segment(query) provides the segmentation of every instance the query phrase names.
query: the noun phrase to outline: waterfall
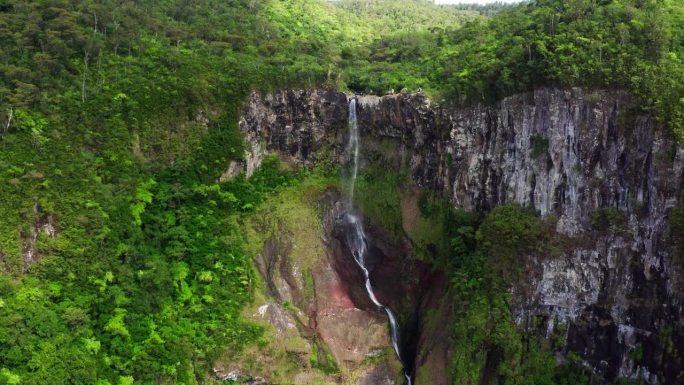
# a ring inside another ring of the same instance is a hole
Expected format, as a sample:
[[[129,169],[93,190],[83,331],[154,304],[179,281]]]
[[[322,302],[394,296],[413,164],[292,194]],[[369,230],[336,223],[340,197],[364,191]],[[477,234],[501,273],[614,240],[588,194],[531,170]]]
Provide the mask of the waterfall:
[[[353,199],[356,179],[358,172],[359,142],[358,124],[356,110],[356,98],[352,98],[349,103],[349,139],[347,148],[347,152],[350,156],[352,162],[351,171],[351,181],[348,196],[348,209],[350,210],[353,204]]]
[[[349,139],[347,149],[351,159],[351,178],[348,196],[348,206],[345,214],[345,218],[348,222],[349,226],[346,232],[346,240],[355,261],[362,271],[365,282],[365,287],[369,297],[374,304],[385,312],[387,316],[389,324],[391,341],[396,355],[404,367],[404,374],[408,385],[412,385],[411,375],[406,371],[406,365],[402,357],[399,342],[399,325],[393,312],[379,301],[375,295],[371,284],[369,272],[367,268],[365,259],[367,251],[366,235],[364,229],[361,219],[352,213],[354,190],[358,172],[359,144],[359,138],[358,125],[356,111],[356,98],[352,98],[349,103]]]

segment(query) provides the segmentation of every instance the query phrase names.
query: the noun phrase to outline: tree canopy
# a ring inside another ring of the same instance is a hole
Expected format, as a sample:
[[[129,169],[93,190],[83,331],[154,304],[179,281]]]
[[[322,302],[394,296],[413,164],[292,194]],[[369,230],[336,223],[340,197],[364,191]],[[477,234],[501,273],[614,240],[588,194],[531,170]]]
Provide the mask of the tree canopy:
[[[107,0],[0,0],[0,272],[0,384],[197,384],[207,372],[210,359],[227,350],[237,355],[246,344],[259,342],[259,329],[241,319],[240,311],[252,296],[251,256],[245,254],[238,224],[269,194],[301,180],[303,172],[281,170],[275,160],[268,160],[253,178],[216,182],[231,162],[243,158],[243,140],[237,125],[239,107],[252,88],[264,91],[285,87],[328,87],[379,94],[419,89],[453,104],[488,102],[539,86],[579,86],[629,89],[665,128],[684,136],[684,4],[677,0],[537,0],[487,13],[434,5],[430,1],[358,0],[198,0],[127,2]]]

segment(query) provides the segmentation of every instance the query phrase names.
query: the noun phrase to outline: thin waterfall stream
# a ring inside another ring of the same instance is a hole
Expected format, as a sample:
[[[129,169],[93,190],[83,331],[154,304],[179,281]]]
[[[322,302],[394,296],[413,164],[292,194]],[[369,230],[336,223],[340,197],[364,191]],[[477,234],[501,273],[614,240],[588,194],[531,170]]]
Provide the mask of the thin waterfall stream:
[[[363,272],[366,290],[370,299],[375,305],[386,313],[388,319],[390,330],[390,337],[396,355],[404,367],[404,374],[408,385],[412,385],[411,374],[406,370],[407,366],[403,359],[399,342],[400,335],[398,323],[394,314],[389,308],[381,303],[375,295],[370,279],[370,275],[366,265],[366,256],[368,251],[365,232],[361,219],[352,212],[355,184],[358,172],[359,144],[359,134],[356,110],[356,98],[352,97],[349,103],[349,138],[347,151],[351,156],[351,181],[348,196],[347,207],[345,215],[345,219],[349,222],[349,229],[346,233],[346,237],[347,243],[354,259]]]

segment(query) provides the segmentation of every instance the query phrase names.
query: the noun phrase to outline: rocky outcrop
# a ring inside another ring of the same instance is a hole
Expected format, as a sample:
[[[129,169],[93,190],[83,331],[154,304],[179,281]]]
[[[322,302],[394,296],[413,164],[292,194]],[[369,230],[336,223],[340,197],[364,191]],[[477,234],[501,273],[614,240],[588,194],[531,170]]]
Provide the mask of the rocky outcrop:
[[[245,155],[245,160],[241,165],[248,176],[258,167],[266,153],[276,151],[299,164],[310,166],[323,159],[340,158],[344,152],[348,111],[347,96],[340,92],[312,90],[314,91],[297,91],[279,92],[263,98],[256,93],[251,94],[239,123],[241,129],[245,134],[245,138],[248,148]]]
[[[649,384],[684,382],[684,312],[682,308],[682,273],[674,264],[668,237],[668,213],[682,201],[684,152],[649,116],[638,113],[630,96],[622,91],[589,91],[581,89],[539,89],[532,93],[512,96],[490,106],[478,105],[466,108],[433,105],[424,95],[359,96],[358,120],[367,162],[377,162],[379,153],[383,166],[408,170],[417,186],[442,191],[456,207],[484,212],[500,204],[515,202],[535,208],[541,215],[556,217],[556,230],[570,239],[570,245],[559,258],[530,260],[530,275],[525,288],[513,288],[512,312],[516,321],[525,329],[533,318],[546,317],[549,334],[556,329],[565,331],[566,351],[576,352],[591,368],[607,377],[641,378]],[[263,98],[254,94],[246,104],[240,124],[250,145],[247,172],[254,167],[267,152],[276,152],[292,163],[307,166],[326,161],[343,162],[346,139],[347,94],[329,91],[285,91]]]
[[[25,271],[32,264],[41,258],[41,256],[37,246],[40,237],[55,238],[59,234],[55,225],[56,219],[53,214],[47,214],[42,212],[40,205],[36,203],[33,207],[33,213],[35,217],[33,226],[31,226],[28,234],[21,234],[20,238],[22,247],[23,265],[23,270]],[[0,262],[2,262],[2,255],[0,255]]]
[[[250,217],[243,230],[260,277],[254,304],[245,309],[244,317],[264,327],[264,345],[250,348],[236,356],[228,352],[213,365],[214,377],[242,382],[261,380],[269,384],[287,383],[306,384],[381,384],[394,385],[400,369],[400,363],[395,359],[388,335],[385,315],[367,302],[361,285],[351,278],[357,266],[349,254],[345,254],[335,234],[342,206],[339,202],[339,195],[334,189],[322,190],[317,185],[308,197],[300,196],[301,190],[292,191],[267,203]]]

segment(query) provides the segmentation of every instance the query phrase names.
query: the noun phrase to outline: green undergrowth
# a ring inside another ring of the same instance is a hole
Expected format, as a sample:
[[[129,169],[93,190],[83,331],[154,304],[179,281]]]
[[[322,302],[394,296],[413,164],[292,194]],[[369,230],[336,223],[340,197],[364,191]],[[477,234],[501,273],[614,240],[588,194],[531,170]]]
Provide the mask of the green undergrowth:
[[[593,228],[601,233],[605,233],[609,231],[620,234],[628,231],[628,221],[626,215],[618,209],[613,207],[603,208],[593,210],[590,214],[590,222]]]
[[[411,240],[415,247],[415,251],[420,259],[427,262],[438,263],[441,261],[440,256],[446,255],[449,251],[451,246],[447,238],[443,236],[448,224],[448,214],[452,211],[448,201],[438,196],[430,194],[426,192],[420,192],[416,201],[415,194],[404,199],[403,205],[404,209],[404,230]],[[411,215],[412,220],[408,220],[407,215]]]
[[[97,162],[62,162],[64,169],[56,171],[41,162],[69,153],[46,153],[31,165],[23,161],[24,174],[39,169],[43,177],[22,178],[14,187],[36,192],[19,196],[27,209],[13,218],[2,219],[2,223],[9,231],[3,234],[3,245],[12,245],[11,239],[29,230],[11,227],[15,223],[49,215],[59,234],[54,238],[44,235],[38,238],[34,263],[28,265],[5,258],[5,268],[11,272],[21,264],[26,274],[0,274],[0,352],[0,383],[50,384],[194,384],[209,371],[212,360],[225,349],[237,355],[245,345],[258,341],[262,329],[242,320],[242,307],[250,301],[254,283],[251,259],[244,246],[239,219],[250,215],[270,194],[302,183],[308,172],[287,170],[274,158],[267,158],[251,178],[239,177],[226,183],[204,182],[187,169],[172,167],[153,173],[141,173],[132,187],[112,185],[95,170],[85,173],[91,167],[96,168]],[[39,201],[37,213],[32,208]]]
[[[453,314],[436,319],[448,319],[451,339],[450,350],[453,354],[449,369],[451,383],[562,385],[603,383],[602,379],[583,369],[579,355],[564,351],[564,324],[556,324],[555,335],[545,336],[548,319],[539,317],[527,332],[522,330],[512,320],[510,286],[522,292],[528,289],[523,272],[530,258],[556,258],[565,247],[565,238],[555,233],[555,217],[541,218],[533,209],[515,204],[509,204],[497,207],[485,215],[454,209],[448,201],[437,194],[412,188],[406,179],[372,166],[367,166],[357,186],[356,203],[373,224],[392,230],[395,236],[407,236],[412,242],[414,256],[433,265],[435,269],[446,271]],[[558,352],[566,353],[566,359],[560,367],[556,361]],[[430,373],[422,373],[418,383],[430,383]],[[679,212],[673,210],[672,226],[677,227]],[[437,317],[437,314],[428,313],[425,317]],[[430,371],[428,366],[419,369]]]
[[[450,262],[450,281],[456,303],[455,326],[454,338],[456,351],[452,374],[455,379],[454,384],[486,379],[484,383],[546,385],[561,385],[607,383],[604,379],[588,370],[583,365],[579,353],[567,351],[564,345],[566,325],[557,322],[552,335],[548,336],[546,326],[549,320],[544,316],[537,316],[528,326],[528,331],[522,332],[512,321],[510,311],[510,295],[507,289],[512,286],[524,292],[527,286],[520,272],[529,256],[540,258],[556,258],[560,253],[564,239],[555,233],[555,221],[553,217],[541,218],[531,209],[514,204],[508,204],[496,208],[479,220],[474,220],[472,214],[457,214],[454,218],[459,225],[450,237],[453,247]],[[565,357],[564,363],[558,365],[556,354],[561,351]],[[616,383],[624,384],[636,382],[620,379]],[[477,359],[467,360],[467,354],[472,354]]]
[[[245,221],[247,225],[244,230],[249,242],[248,247],[251,255],[256,255],[269,237],[277,237],[281,231],[289,233],[284,235],[292,241],[296,250],[304,249],[311,244],[315,244],[318,234],[301,234],[297,237],[288,236],[290,232],[298,230],[303,221],[308,225],[315,215],[316,203],[321,197],[323,191],[328,188],[338,186],[339,182],[336,169],[317,167],[313,172],[305,171],[301,174],[300,180],[295,184],[285,186],[269,196]],[[316,218],[316,223],[320,224]]]
[[[476,235],[478,247],[488,259],[490,267],[508,284],[522,284],[522,280],[525,279],[522,271],[526,257],[531,256],[543,258],[560,255],[562,245],[561,238],[555,233],[555,219],[552,215],[541,219],[533,209],[514,204],[508,204],[494,208],[480,223]]]
[[[402,10],[413,8],[417,15],[398,24],[393,20],[402,20],[403,12],[387,0],[341,0],[338,4],[345,10],[350,10],[361,19],[374,18],[385,23],[376,27],[376,37],[359,44],[343,46],[339,61],[341,84],[356,92],[383,94],[404,89],[411,91],[421,88],[435,99],[457,104],[491,103],[511,94],[531,91],[535,88],[551,86],[569,87],[578,86],[629,90],[636,98],[641,110],[652,114],[660,126],[676,134],[680,140],[684,140],[684,87],[679,80],[684,76],[684,7],[679,0],[634,0],[612,1],[582,0],[534,0],[511,7],[501,7],[488,18],[466,13],[454,14],[454,8],[439,7],[424,1],[407,1]],[[535,143],[533,158],[541,154],[545,143]],[[443,18],[451,12],[450,22],[445,23]]]
[[[379,165],[382,161],[366,163],[357,180],[355,192],[355,206],[359,208],[372,225],[383,229],[387,234],[396,239],[407,235],[414,245],[414,256],[427,262],[437,262],[437,257],[447,252],[449,246],[443,235],[446,224],[445,213],[449,212],[450,206],[445,200],[438,197],[432,197],[425,193],[421,193],[405,172],[386,168]]]
[[[532,327],[533,332],[523,332],[511,319],[509,286],[521,286],[520,273],[530,255],[546,258],[551,257],[557,252],[553,235],[553,222],[539,218],[533,210],[514,204],[500,206],[483,216],[455,209],[429,196],[419,200],[420,214],[440,226],[433,229],[449,242],[447,254],[440,254],[439,266],[447,272],[453,313],[450,317],[452,359],[449,369],[449,376],[454,384],[476,383],[489,384],[587,384],[597,380],[586,374],[570,354],[563,366],[556,365],[556,352],[563,348],[563,336],[544,338],[546,319],[539,319],[539,324]]]
[[[670,242],[672,253],[672,260],[675,266],[682,272],[684,272],[684,206],[679,205],[672,208],[669,214],[669,231],[668,235]],[[680,285],[684,291],[684,283],[680,284]]]
[[[246,344],[259,340],[261,330],[240,317],[255,285],[250,253],[241,225],[277,192],[292,194],[289,189],[316,178],[268,159],[252,178],[238,177],[222,184],[217,181],[232,161],[243,160],[244,141],[238,125],[241,106],[250,92],[289,88],[326,87],[382,94],[394,90],[423,88],[430,94],[457,103],[491,102],[504,96],[542,86],[580,86],[629,89],[658,122],[681,136],[684,125],[683,70],[684,7],[676,0],[573,1],[537,0],[504,10],[488,19],[423,1],[347,0],[337,4],[320,0],[262,0],[139,2],[60,0],[27,2],[0,0],[0,384],[194,384],[203,382],[218,351],[239,354]],[[489,261],[482,266],[464,264],[459,284],[473,290],[469,301],[492,303],[492,313],[473,305],[473,322],[488,326],[506,318],[500,280],[508,279],[504,266],[520,262],[487,243],[487,221],[453,225],[446,218],[420,218],[413,237],[427,253],[448,255],[451,248],[468,261]],[[372,222],[399,237],[403,228],[402,201],[407,198],[406,176],[372,168],[358,179],[357,202]],[[537,237],[536,221],[514,210],[510,219],[525,225],[511,227],[512,234]],[[503,346],[505,337],[480,335],[480,346]],[[507,362],[515,362],[519,344],[513,343],[501,353]],[[597,227],[612,226],[613,215],[607,211],[597,216]],[[447,229],[446,243],[429,232],[430,223]],[[492,266],[487,250],[501,257]]]
[[[308,384],[330,384],[338,375],[355,376],[356,372],[350,372],[346,363],[338,363],[327,345],[317,335],[298,328],[276,331],[271,322],[262,318],[257,311],[260,306],[275,303],[296,322],[306,325],[310,304],[316,301],[315,285],[321,285],[313,280],[322,278],[313,274],[320,271],[327,258],[326,246],[321,238],[323,230],[321,220],[323,213],[319,211],[326,205],[326,191],[339,187],[339,176],[334,168],[319,167],[296,184],[285,187],[268,196],[259,207],[243,219],[242,224],[248,254],[255,258],[257,264],[278,266],[263,276],[255,272],[255,301],[245,309],[244,313],[264,328],[264,344],[234,357],[223,358],[227,366],[240,369],[248,373],[257,373],[266,377],[275,383],[290,384],[296,377]],[[294,284],[297,288],[272,293],[285,278],[289,284]]]
[[[541,337],[541,333],[525,333],[514,324],[511,316],[509,286],[525,286],[521,275],[529,255],[550,259],[559,253],[560,242],[554,232],[555,224],[553,217],[542,219],[531,209],[514,204],[497,207],[485,216],[454,209],[447,201],[438,195],[411,189],[406,180],[379,168],[367,167],[357,183],[356,203],[373,224],[391,230],[395,236],[408,236],[414,246],[413,253],[425,262],[431,262],[436,269],[447,271],[454,313],[449,317],[453,357],[449,370],[452,383],[561,384],[589,383],[591,377],[585,374],[569,359],[565,366],[556,367],[556,350],[562,349],[562,342]],[[422,379],[429,379],[429,374],[423,374]]]
[[[402,217],[401,204],[403,188],[409,184],[406,176],[395,170],[391,170],[380,166],[368,165],[363,169],[361,174],[357,177],[355,192],[355,200],[354,204],[368,217],[371,223],[387,231],[395,237],[399,237],[402,232]]]

